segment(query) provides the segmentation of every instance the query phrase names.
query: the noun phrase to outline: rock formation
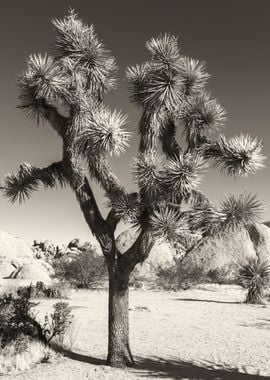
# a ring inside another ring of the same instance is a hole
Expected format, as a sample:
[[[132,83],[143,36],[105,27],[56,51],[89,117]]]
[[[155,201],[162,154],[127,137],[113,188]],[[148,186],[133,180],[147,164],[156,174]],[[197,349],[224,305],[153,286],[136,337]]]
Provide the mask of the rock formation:
[[[199,268],[201,270],[206,273],[224,268],[224,276],[227,269],[227,275],[233,277],[238,269],[240,264],[246,263],[248,259],[257,256],[261,258],[270,257],[270,228],[263,224],[258,224],[252,234],[252,242],[246,231],[242,231],[209,238],[206,239],[200,247],[190,252],[182,261],[182,265],[191,271]],[[147,260],[141,265],[137,265],[135,277],[139,279],[144,279],[147,281],[154,281],[156,274],[156,269],[160,266],[164,267],[172,265],[177,257],[176,252],[169,244],[156,242]],[[118,237],[116,242],[119,250],[123,252],[132,245],[136,238],[138,233],[136,230],[129,229],[121,233]]]
[[[34,283],[38,281],[41,281],[45,283],[50,283],[51,281],[50,275],[52,274],[53,270],[50,265],[41,260],[37,260],[34,256],[30,246],[22,239],[18,237],[15,237],[8,233],[0,231],[0,277],[1,285],[9,283],[10,285],[14,284],[14,280],[24,280],[28,283]]]

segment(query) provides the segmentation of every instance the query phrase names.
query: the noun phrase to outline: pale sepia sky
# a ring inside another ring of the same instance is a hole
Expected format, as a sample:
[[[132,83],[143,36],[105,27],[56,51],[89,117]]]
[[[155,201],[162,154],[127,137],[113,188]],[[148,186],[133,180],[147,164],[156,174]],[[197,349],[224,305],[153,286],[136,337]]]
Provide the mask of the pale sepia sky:
[[[228,112],[227,128],[223,131],[229,136],[245,132],[262,139],[264,143],[264,153],[270,158],[269,99],[270,77],[269,73],[270,61],[270,0],[264,0],[162,0],[105,0],[71,1],[10,0],[1,3],[0,27],[1,45],[1,76],[0,173],[1,180],[7,172],[15,170],[22,161],[41,166],[45,166],[61,157],[61,142],[47,125],[36,127],[35,123],[29,120],[16,108],[17,96],[15,77],[25,66],[25,59],[29,54],[47,51],[54,38],[54,32],[50,20],[64,16],[69,7],[73,7],[86,22],[94,24],[98,34],[115,56],[120,67],[118,89],[107,98],[107,103],[129,115],[128,128],[135,133],[131,146],[125,156],[112,160],[112,166],[122,181],[131,189],[130,161],[137,151],[136,129],[139,116],[138,109],[128,101],[127,83],[123,80],[126,66],[142,62],[146,57],[145,40],[164,32],[170,32],[178,36],[183,54],[206,61],[211,78],[208,87]],[[34,193],[31,200],[22,205],[11,205],[1,196],[0,201],[0,229],[21,236],[30,242],[35,238],[47,238],[60,242],[66,242],[77,236],[87,241],[91,235],[80,211],[74,196],[70,190],[47,190]],[[220,199],[228,192],[239,192],[246,189],[257,194],[263,203],[270,203],[269,159],[266,169],[247,179],[238,179],[226,178],[214,171],[205,177],[202,187],[212,201]],[[94,186],[100,204],[104,204],[103,191]],[[264,220],[270,219],[270,209],[266,209]]]

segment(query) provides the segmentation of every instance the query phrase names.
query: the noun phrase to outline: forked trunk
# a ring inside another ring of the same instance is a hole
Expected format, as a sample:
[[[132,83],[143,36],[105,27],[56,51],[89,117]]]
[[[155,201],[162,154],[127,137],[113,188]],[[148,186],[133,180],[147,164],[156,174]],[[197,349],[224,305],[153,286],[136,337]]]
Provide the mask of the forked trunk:
[[[128,279],[123,279],[121,275],[111,274],[109,281],[109,315],[108,338],[108,351],[107,364],[113,367],[122,368],[128,366],[133,366],[134,363],[130,349],[129,342],[129,294]]]

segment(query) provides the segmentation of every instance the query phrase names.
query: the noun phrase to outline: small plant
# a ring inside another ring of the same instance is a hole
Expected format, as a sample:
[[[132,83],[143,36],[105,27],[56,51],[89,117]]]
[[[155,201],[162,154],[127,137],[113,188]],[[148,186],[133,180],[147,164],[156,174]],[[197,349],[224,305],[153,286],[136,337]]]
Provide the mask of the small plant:
[[[58,302],[53,306],[54,310],[50,317],[46,314],[45,319],[44,331],[46,335],[48,344],[53,338],[58,337],[60,341],[63,340],[64,335],[66,331],[70,325],[72,321],[71,309],[67,302]]]
[[[266,287],[270,282],[270,265],[269,261],[263,260],[265,261],[260,261],[259,259],[255,260],[256,259],[250,259],[246,265],[241,265],[239,272],[239,282],[244,288],[248,290],[245,302],[251,304],[262,304],[264,303],[263,299],[264,291]]]

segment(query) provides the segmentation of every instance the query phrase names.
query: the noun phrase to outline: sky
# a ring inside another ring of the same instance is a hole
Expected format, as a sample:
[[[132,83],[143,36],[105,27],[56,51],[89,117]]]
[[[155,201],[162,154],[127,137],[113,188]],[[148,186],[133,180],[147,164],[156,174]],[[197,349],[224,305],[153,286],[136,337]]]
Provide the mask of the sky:
[[[270,137],[269,118],[270,98],[269,94],[270,84],[269,68],[270,64],[270,0],[113,0],[53,0],[10,0],[1,3],[0,28],[1,49],[0,92],[1,115],[0,124],[0,182],[6,173],[17,170],[19,163],[26,162],[42,167],[61,159],[61,142],[52,129],[47,125],[37,127],[33,121],[27,119],[16,106],[18,102],[18,94],[15,81],[16,76],[25,68],[25,60],[31,53],[46,53],[54,39],[54,32],[51,19],[60,18],[67,14],[68,9],[72,7],[86,23],[95,25],[96,32],[116,58],[119,66],[119,81],[118,88],[106,98],[106,104],[129,115],[127,127],[134,135],[130,147],[125,155],[111,160],[112,168],[129,190],[133,188],[130,164],[137,151],[138,146],[137,127],[140,113],[134,104],[130,103],[124,74],[127,66],[143,62],[147,57],[145,41],[164,32],[170,32],[179,37],[179,44],[183,54],[206,62],[207,69],[211,76],[208,88],[226,110],[228,118],[224,132],[228,137],[244,132],[263,141],[265,155],[270,157]],[[85,240],[91,240],[91,234],[84,220],[74,195],[70,189],[42,190],[33,194],[32,199],[21,205],[16,204],[12,205],[0,195],[0,229],[22,237],[30,242],[34,239],[49,239],[59,243],[67,242],[76,237]],[[213,202],[220,200],[230,192],[238,193],[246,189],[255,194],[265,204],[270,203],[270,186],[269,158],[265,169],[246,179],[234,179],[222,176],[216,170],[205,176],[201,188]],[[95,185],[94,190],[100,205],[106,211],[102,189]],[[270,207],[265,210],[263,220],[270,220]]]

